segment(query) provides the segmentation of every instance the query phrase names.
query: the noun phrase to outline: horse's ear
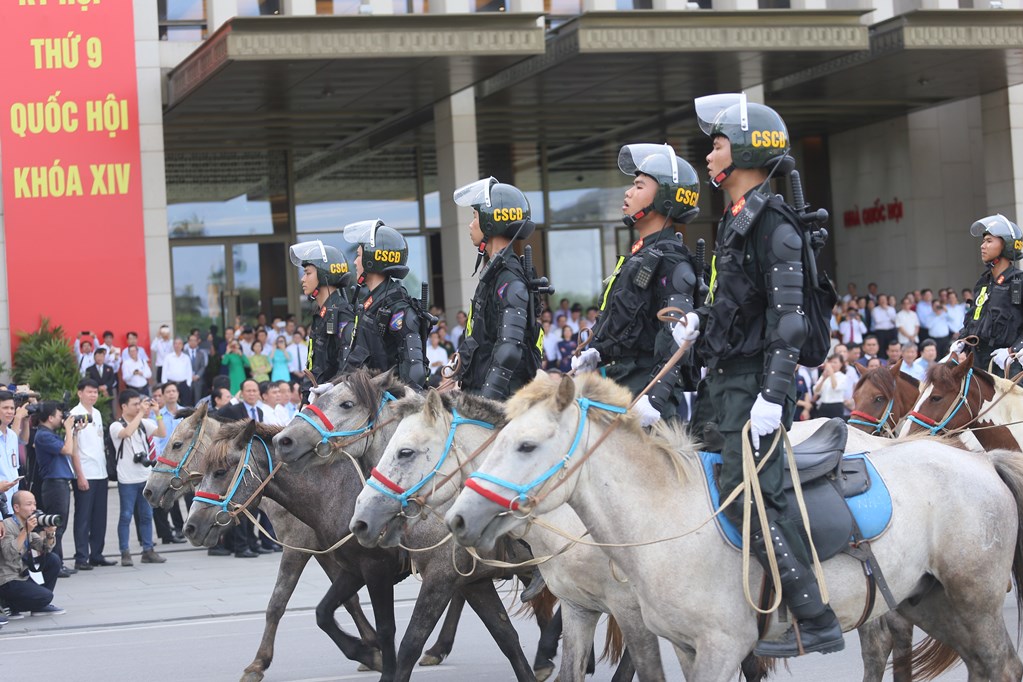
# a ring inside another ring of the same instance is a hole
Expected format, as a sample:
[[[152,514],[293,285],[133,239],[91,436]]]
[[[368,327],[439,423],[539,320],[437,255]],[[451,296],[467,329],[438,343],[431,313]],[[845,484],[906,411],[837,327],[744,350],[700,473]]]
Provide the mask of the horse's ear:
[[[960,374],[966,374],[964,373],[974,366],[975,353],[967,353],[965,359],[956,366],[954,366],[955,371]]]
[[[428,426],[432,426],[441,416],[445,409],[439,392],[432,388],[427,392],[426,403],[423,412],[425,420]]]
[[[240,446],[244,446],[252,439],[255,434],[257,426],[257,422],[254,420],[249,420],[248,422],[236,438],[235,442]]]
[[[855,371],[859,377],[862,377],[864,372],[866,371],[864,367],[855,361],[849,364]]]
[[[897,379],[899,378],[901,372],[902,362],[901,358],[888,368],[893,377]]]
[[[204,402],[199,405],[195,410],[195,416],[197,417],[197,421],[201,421],[206,418],[207,413],[209,404],[208,402]]]
[[[561,379],[555,398],[556,406],[558,412],[564,411],[572,402],[575,398],[575,385],[572,377],[565,375]]]
[[[394,371],[393,367],[381,373],[372,379],[372,383],[382,390],[393,383]]]

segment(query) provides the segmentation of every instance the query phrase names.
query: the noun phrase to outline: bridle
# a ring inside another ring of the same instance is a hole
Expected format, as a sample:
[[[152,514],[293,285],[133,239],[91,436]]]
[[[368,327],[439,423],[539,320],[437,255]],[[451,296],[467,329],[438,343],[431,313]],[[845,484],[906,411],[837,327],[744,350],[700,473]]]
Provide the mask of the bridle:
[[[495,429],[495,425],[483,421],[465,418],[458,414],[457,410],[452,409],[452,418],[445,443],[444,449],[435,467],[415,485],[410,488],[406,489],[389,479],[375,467],[371,470],[369,478],[365,484],[380,493],[400,503],[403,515],[404,514],[411,498],[439,473],[453,447],[454,439],[456,430],[459,425],[468,424],[474,425],[491,430]]]
[[[180,476],[182,470],[185,463],[194,450],[197,444],[201,441],[206,425],[208,416],[204,415],[199,428],[193,436],[191,443],[180,460],[176,462],[168,459],[162,456],[157,457],[156,462],[174,468],[161,469],[154,466],[153,472],[171,474],[170,487],[175,490],[183,488],[184,482]],[[197,478],[201,478],[202,474],[198,472],[188,471],[186,473],[189,479]]]
[[[907,417],[910,421],[919,425],[928,431],[929,435],[936,435],[945,428],[962,407],[966,406],[969,411],[968,398],[974,371],[972,367],[968,370],[955,401],[946,412],[944,417],[940,421],[936,421],[915,410],[910,412]]]
[[[880,436],[881,435],[889,420],[895,421],[892,417],[892,413],[894,405],[894,397],[889,400],[885,410],[881,417],[876,420],[873,416],[858,410],[853,410],[850,415],[849,424],[861,425],[874,428],[870,435]]]
[[[529,492],[545,483],[568,466],[580,443],[588,418],[588,410],[592,407],[615,413],[624,414],[629,408],[597,402],[584,397],[575,399],[581,413],[573,442],[565,456],[538,477],[527,483],[517,484],[483,472],[471,472],[464,486],[476,492],[485,498],[511,511],[516,511],[529,500]],[[481,479],[517,493],[515,497],[502,496],[485,488],[473,479]]]
[[[261,491],[274,475],[282,463],[275,468],[273,464],[271,449],[260,435],[253,434],[247,444],[244,457],[240,458],[227,492],[223,494],[199,490],[195,492],[195,501],[211,505],[219,508],[214,521],[217,526],[228,526],[236,516],[247,508],[257,494]],[[270,470],[269,475],[264,479],[259,487],[243,504],[237,504],[233,499],[251,462],[253,442],[257,440],[261,443],[266,453]]]
[[[313,404],[307,405],[302,411],[297,413],[296,417],[301,418],[312,426],[321,435],[321,441],[313,448],[318,457],[330,456],[330,448],[323,454],[321,446],[329,443],[332,438],[359,436],[367,434],[373,430],[375,421],[387,403],[398,400],[389,392],[385,391],[377,410],[368,417],[365,425],[356,429],[344,431],[336,431],[334,426],[325,413]],[[307,414],[310,413],[320,421],[323,426]]]

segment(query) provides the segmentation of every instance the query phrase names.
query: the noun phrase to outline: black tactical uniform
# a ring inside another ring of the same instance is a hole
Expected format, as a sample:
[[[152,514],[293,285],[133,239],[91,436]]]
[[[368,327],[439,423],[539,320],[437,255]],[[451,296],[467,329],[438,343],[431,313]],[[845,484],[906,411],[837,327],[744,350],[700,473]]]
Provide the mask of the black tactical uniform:
[[[503,400],[531,380],[540,366],[540,349],[542,340],[536,318],[537,305],[532,299],[528,281],[534,274],[525,272],[524,266],[509,246],[496,254],[484,267],[470,307],[467,325],[458,350],[461,366],[459,378],[461,389],[497,400]],[[499,183],[493,177],[462,187],[453,194],[457,205],[471,207],[477,212],[482,239],[479,248],[480,258],[484,256],[490,237],[499,236],[512,240],[528,238],[535,228],[531,220],[528,202],[522,192],[513,186]]]
[[[678,348],[671,333],[671,323],[660,322],[656,316],[663,307],[676,307],[687,313],[693,310],[695,297],[699,289],[691,254],[670,223],[687,223],[698,215],[699,180],[692,166],[677,156],[669,145],[635,144],[623,147],[619,156],[619,168],[628,175],[644,174],[656,180],[659,186],[653,205],[623,220],[631,227],[640,218],[652,212],[665,216],[666,223],[663,229],[636,242],[629,256],[620,256],[600,300],[600,312],[589,347],[599,352],[601,370],[604,375],[626,386],[636,395],[655,377]],[[700,374],[691,352],[675,366],[647,393],[651,405],[665,418],[676,417],[682,392],[695,389]]]
[[[1000,258],[1008,261],[1009,266],[995,278],[993,268],[998,261],[991,262],[976,284],[973,299],[966,311],[965,322],[960,338],[975,335],[980,339],[973,351],[975,358],[974,366],[986,369],[995,350],[1006,348],[1017,354],[1023,347],[1023,273],[1015,267],[1017,261],[1023,254],[1019,248],[1023,233],[1017,225],[1000,214],[981,219],[971,226],[971,234],[976,237],[988,234],[1002,239],[1004,245]],[[1010,367],[1010,376],[1019,372],[1020,363],[1014,362]],[[994,368],[995,372],[1001,374],[1001,368]]]
[[[791,427],[795,405],[795,370],[808,329],[804,313],[803,235],[802,226],[768,196],[766,183],[751,190],[727,208],[718,229],[708,303],[697,311],[702,326],[697,348],[708,369],[704,399],[709,401],[724,441],[719,486],[726,496],[742,481],[742,429],[760,400],[780,407],[782,428]],[[783,602],[799,622],[804,650],[830,652],[844,649],[841,628],[832,610],[823,601],[797,526],[785,518],[782,447],[765,453],[777,432],[760,436],[759,460],[770,457],[758,476],[781,578]],[[782,119],[769,107],[747,102],[744,95],[717,95],[696,100],[696,109],[702,130],[712,137],[723,136],[730,141],[732,162],[711,181],[719,187],[736,168],[774,170],[789,148],[788,132]],[[756,655],[795,656],[800,651],[792,628],[780,640],[757,643]],[[766,541],[759,520],[753,519],[750,547],[765,570],[768,564]],[[736,523],[741,523],[744,505],[748,504],[742,496],[724,512]]]
[[[371,291],[363,291],[356,311],[352,341],[343,353],[342,369],[347,370],[363,367],[383,371],[396,367],[399,378],[411,386],[424,387],[428,376],[425,360],[425,346],[429,323],[427,314],[395,278],[404,278],[408,273],[407,261],[408,251],[407,244],[399,232],[385,225],[379,220],[354,223],[345,227],[345,240],[361,245],[363,273],[380,273],[386,279]]]

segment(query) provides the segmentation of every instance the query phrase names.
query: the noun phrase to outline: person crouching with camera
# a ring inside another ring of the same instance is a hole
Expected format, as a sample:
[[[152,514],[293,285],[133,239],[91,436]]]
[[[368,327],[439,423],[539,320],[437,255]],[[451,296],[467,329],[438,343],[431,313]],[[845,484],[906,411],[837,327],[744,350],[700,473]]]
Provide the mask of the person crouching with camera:
[[[3,533],[0,539],[0,598],[10,611],[9,618],[20,618],[28,611],[32,616],[59,615],[65,613],[64,609],[52,604],[54,588],[63,564],[52,550],[56,542],[57,527],[63,519],[54,514],[43,514],[37,512],[35,496],[30,492],[22,490],[15,493],[12,501],[13,515],[3,521]],[[41,585],[36,581],[41,572]],[[41,554],[35,558],[31,550]]]
[[[129,550],[130,524],[135,511],[143,548],[141,563],[162,563],[167,560],[154,551],[153,536],[153,509],[142,494],[150,469],[155,463],[155,450],[154,437],[164,437],[167,432],[160,413],[154,413],[156,402],[132,389],[127,389],[118,396],[122,417],[110,425],[110,434],[115,451],[120,507],[118,527],[118,537],[122,566],[133,566],[133,561]]]
[[[63,563],[62,540],[69,516],[72,482],[76,480],[81,470],[75,435],[87,424],[73,415],[64,415],[66,407],[54,401],[44,401],[40,406],[37,415],[39,427],[35,437],[36,460],[39,474],[42,480],[41,491],[41,504],[46,511],[61,516],[61,521],[56,532],[56,542],[52,553]],[[77,571],[65,569],[62,565],[59,577],[66,577]],[[64,436],[59,436],[56,432],[63,422]]]

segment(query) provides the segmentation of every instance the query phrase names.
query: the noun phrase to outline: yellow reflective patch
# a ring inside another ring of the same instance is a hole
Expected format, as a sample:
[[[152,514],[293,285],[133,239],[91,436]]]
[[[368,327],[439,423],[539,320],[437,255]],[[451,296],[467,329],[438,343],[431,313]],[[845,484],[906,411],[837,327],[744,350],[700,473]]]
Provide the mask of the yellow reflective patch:
[[[538,338],[536,344],[536,348],[540,351],[542,356],[543,350],[543,344],[545,336],[542,326],[539,331]]]
[[[465,329],[465,336],[472,336],[473,324],[473,305],[471,301],[467,317],[467,321]]]
[[[978,294],[975,304],[975,310],[973,318],[975,320],[979,320],[984,305],[988,297],[987,290],[987,286],[985,285]]]
[[[716,268],[716,254],[712,256],[711,269],[711,275],[709,285],[709,292],[706,299],[706,303],[709,304],[713,302],[715,290],[716,290],[716,279],[717,275]]]
[[[626,258],[623,256],[619,256],[616,266],[612,274],[608,279],[606,288],[605,288],[600,307],[601,312],[603,312],[607,304],[609,294],[616,278],[620,272]]]
[[[307,358],[306,369],[312,371],[313,355],[313,342],[311,336],[307,340]]]

